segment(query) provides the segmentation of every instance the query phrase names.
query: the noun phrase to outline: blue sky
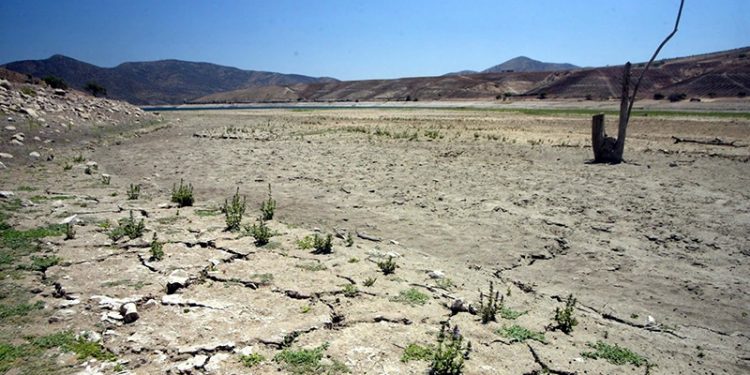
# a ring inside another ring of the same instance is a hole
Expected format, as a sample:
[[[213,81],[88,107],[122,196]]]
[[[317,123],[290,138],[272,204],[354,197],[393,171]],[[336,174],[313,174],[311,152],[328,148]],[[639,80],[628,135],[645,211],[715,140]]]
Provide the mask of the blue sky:
[[[616,65],[628,61],[646,61],[660,41],[671,31],[679,0],[559,0],[427,1],[402,0],[298,1],[268,0],[264,1],[122,0],[0,0],[0,63],[24,59],[42,59],[58,53],[101,66],[111,67],[126,61],[145,61],[171,58],[194,61],[203,61],[242,68],[348,79],[388,78],[435,75],[466,69],[481,70],[520,55],[550,62],[567,62],[582,66]],[[687,0],[680,30],[659,57],[673,57],[750,46],[750,0]]]

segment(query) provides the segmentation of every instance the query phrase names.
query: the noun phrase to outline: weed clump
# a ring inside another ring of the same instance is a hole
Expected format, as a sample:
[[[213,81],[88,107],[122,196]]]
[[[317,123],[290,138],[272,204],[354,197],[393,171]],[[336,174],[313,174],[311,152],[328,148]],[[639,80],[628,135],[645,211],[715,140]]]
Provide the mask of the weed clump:
[[[391,299],[392,301],[399,302],[414,306],[419,305],[424,305],[429,299],[429,295],[425,294],[414,288],[411,288],[406,290],[402,290],[399,295]]]
[[[272,236],[272,232],[265,223],[264,219],[260,216],[257,221],[257,224],[253,224],[252,226],[246,226],[245,228],[247,233],[251,235],[255,240],[256,246],[262,246],[267,244]]]
[[[253,354],[245,355],[241,355],[240,358],[240,362],[246,367],[251,368],[261,363],[267,359],[263,356],[257,353],[251,353]]]
[[[127,191],[128,200],[136,200],[139,198],[141,187],[140,185],[135,185],[131,183]]]
[[[464,361],[468,359],[471,351],[471,343],[463,344],[464,340],[457,325],[451,328],[447,323],[442,325],[441,330],[438,336],[437,343],[429,370],[429,375],[458,375],[463,373]]]
[[[299,249],[305,250],[313,248],[314,244],[314,237],[309,235],[308,235],[303,238],[296,241],[297,245]]]
[[[377,280],[377,278],[368,277],[368,278],[363,281],[363,285],[366,287],[370,287],[374,285]]]
[[[120,219],[119,222],[119,226],[110,231],[109,236],[113,241],[117,241],[124,237],[124,236],[128,236],[131,240],[142,236],[145,228],[144,220],[136,221],[133,214],[133,211],[131,210],[128,218]]]
[[[393,274],[398,266],[397,265],[392,256],[389,256],[386,260],[377,262],[377,264],[380,269],[383,273],[385,275]]]
[[[495,291],[493,282],[490,282],[489,291],[487,295],[487,300],[485,304],[485,297],[484,293],[480,290],[480,301],[479,299],[480,306],[478,311],[481,317],[482,324],[486,324],[492,321],[496,321],[496,316],[498,312],[502,308],[503,298],[499,296],[499,291]]]
[[[637,367],[644,365],[649,365],[648,360],[642,356],[626,348],[621,347],[615,344],[614,345],[599,341],[595,344],[587,343],[587,346],[595,350],[592,352],[583,352],[581,356],[592,359],[605,359],[610,363],[616,365],[632,364]]]
[[[150,246],[150,260],[154,261],[158,261],[163,259],[164,255],[163,246],[163,242],[158,241],[157,234],[154,232]]]
[[[513,342],[523,342],[529,339],[537,341],[542,343],[546,343],[546,341],[543,333],[539,332],[532,331],[526,328],[522,327],[518,325],[514,325],[509,327],[504,327],[498,330],[497,333],[504,337],[509,338]]]
[[[272,220],[274,216],[277,203],[272,197],[271,185],[269,183],[268,188],[268,199],[261,203],[261,211],[263,220]]]
[[[346,284],[345,286],[344,284],[342,291],[345,297],[352,298],[358,296],[359,292],[358,288],[353,284]]]
[[[555,325],[551,328],[554,330],[560,330],[566,334],[570,334],[574,328],[578,323],[577,319],[573,315],[574,308],[577,301],[575,297],[571,293],[566,300],[565,307],[561,310],[558,306],[555,311],[555,315],[553,318]]]
[[[423,360],[428,361],[433,359],[434,355],[434,347],[430,345],[428,346],[423,346],[415,343],[411,343],[405,348],[400,360],[405,363],[414,360]]]
[[[241,221],[246,209],[246,197],[243,196],[240,201],[239,188],[237,188],[236,192],[233,196],[231,202],[225,201],[222,209],[225,215],[225,219],[227,227],[226,230],[231,231],[237,231],[240,229]]]
[[[69,222],[65,224],[65,240],[70,240],[75,238],[76,232],[74,227],[74,223]]]
[[[179,186],[173,185],[171,197],[171,202],[176,203],[180,206],[178,207],[192,206],[194,202],[193,192],[193,188],[191,184],[185,185],[183,180],[181,178]]]
[[[332,235],[328,234],[325,238],[316,234],[315,234],[313,238],[313,245],[314,249],[313,254],[330,254],[333,252],[332,245]]]
[[[303,349],[293,350],[289,348],[283,350],[274,356],[273,361],[282,364],[289,373],[296,374],[333,374],[348,373],[351,371],[342,363],[333,359],[332,364],[325,364],[321,363],[324,353],[330,345],[326,343],[312,349]]]

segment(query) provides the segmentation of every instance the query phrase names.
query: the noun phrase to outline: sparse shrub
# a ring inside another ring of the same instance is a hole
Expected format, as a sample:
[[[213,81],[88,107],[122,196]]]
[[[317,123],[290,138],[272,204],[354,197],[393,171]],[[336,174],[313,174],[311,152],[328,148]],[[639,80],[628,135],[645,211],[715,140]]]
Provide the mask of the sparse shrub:
[[[68,86],[66,82],[61,78],[53,76],[48,76],[44,78],[43,79],[43,80],[46,84],[55,89],[62,89],[64,90],[68,88]]]
[[[181,178],[179,186],[173,185],[172,193],[171,198],[171,202],[178,203],[179,207],[192,206],[194,202],[193,192],[193,188],[191,184],[185,185],[183,180]]]
[[[366,287],[370,287],[374,285],[377,280],[377,278],[368,277],[368,278],[363,281],[363,285]]]
[[[644,365],[649,366],[648,360],[642,356],[626,348],[621,347],[615,344],[613,345],[600,341],[595,344],[587,343],[587,346],[595,350],[592,352],[585,352],[581,353],[582,357],[593,359],[605,359],[610,363],[616,365],[632,364],[637,367]]]
[[[547,98],[547,94],[545,93],[539,93],[537,96],[538,99],[543,100]]]
[[[256,246],[262,246],[267,244],[272,236],[272,232],[265,223],[262,217],[258,217],[257,224],[253,224],[251,227],[246,227],[246,231],[255,239]]]
[[[314,249],[313,254],[332,254],[332,236],[333,235],[329,234],[324,237],[320,236],[316,233],[313,238],[313,245]]]
[[[331,364],[320,363],[323,358],[323,354],[329,346],[328,342],[323,344],[313,349],[303,349],[294,350],[287,348],[274,356],[273,361],[282,364],[284,368],[288,373],[297,374],[332,374],[347,373],[351,371],[342,363],[333,359]]]
[[[398,266],[397,265],[392,256],[389,256],[386,260],[377,262],[377,264],[380,269],[383,273],[385,275],[393,274]]]
[[[132,210],[131,210],[128,218],[120,219],[118,227],[113,229],[109,234],[109,236],[113,241],[117,241],[123,237],[127,236],[131,239],[141,237],[145,228],[144,220],[142,219],[136,223]]]
[[[401,291],[398,296],[392,298],[392,301],[399,302],[415,306],[416,305],[424,305],[429,299],[429,295],[425,294],[414,288],[409,289]]]
[[[251,368],[265,361],[265,357],[257,353],[251,353],[253,354],[245,355],[241,355],[240,358],[240,362],[246,367]]]
[[[73,162],[76,163],[81,163],[85,161],[87,159],[83,155],[79,153],[78,155],[73,158]]]
[[[22,87],[20,90],[21,93],[28,96],[36,96],[36,93],[34,89],[30,87],[26,86],[27,87]]]
[[[72,164],[66,162],[63,167],[64,171],[66,171],[71,170],[73,166],[72,165]]]
[[[104,185],[110,185],[111,181],[111,176],[107,174],[102,174],[101,176],[101,180]]]
[[[128,189],[127,194],[129,200],[137,200],[139,197],[141,188],[140,184],[136,185],[135,185],[131,183]]]
[[[236,192],[233,196],[231,202],[225,201],[223,209],[225,216],[226,225],[227,225],[226,229],[229,231],[237,231],[240,229],[241,221],[246,209],[246,198],[243,196],[241,201],[239,194],[239,188],[237,188]]]
[[[352,233],[347,233],[345,241],[346,245],[346,247],[352,247],[354,243],[354,240],[352,235],[350,234]]]
[[[454,287],[454,283],[450,278],[444,277],[436,280],[436,285],[440,288],[445,289],[443,290],[448,290]]]
[[[75,238],[76,232],[74,227],[74,223],[69,222],[65,224],[65,240],[70,240]]]
[[[586,94],[585,96],[585,100],[589,101],[593,100],[593,96],[590,94]]]
[[[433,140],[440,138],[443,138],[440,134],[438,130],[425,130],[425,136]]]
[[[656,100],[661,100],[665,98],[665,96],[661,93],[654,93],[653,95],[653,99]]]
[[[671,102],[676,102],[681,101],[687,98],[687,95],[683,93],[673,93],[668,96],[668,100]]]
[[[96,97],[101,96],[106,96],[107,94],[107,89],[95,82],[91,81],[85,85],[84,90],[88,92],[92,95]]]
[[[710,98],[714,98],[718,95],[714,92],[710,92],[706,95]]]
[[[742,91],[740,92],[738,92],[737,97],[740,98],[745,98],[747,94],[745,93],[747,92]]]
[[[464,361],[468,359],[471,351],[471,343],[463,344],[464,340],[457,325],[451,328],[446,322],[442,327],[437,339],[437,343],[429,370],[429,375],[458,375],[463,373]]]
[[[25,269],[42,272],[44,273],[48,269],[58,264],[62,261],[62,258],[55,256],[44,256],[40,257],[32,256],[31,259],[32,262],[31,265],[23,265],[18,267],[21,269]]]
[[[486,297],[486,304],[485,301],[485,297],[484,293],[480,289],[480,298],[479,300],[480,306],[478,311],[481,317],[482,324],[486,324],[492,321],[496,321],[496,316],[498,312],[502,307],[503,299],[499,294],[499,291],[494,291],[494,285],[492,281],[490,281],[489,292]]]
[[[343,295],[349,298],[353,298],[356,297],[359,293],[359,291],[355,284],[347,284],[343,286]]]
[[[164,258],[163,243],[158,240],[157,235],[158,234],[154,233],[150,246],[150,260],[154,261],[158,261]]]
[[[558,307],[556,308],[555,313],[554,319],[555,325],[551,328],[556,330],[558,329],[567,334],[571,333],[573,329],[578,323],[576,319],[573,315],[574,308],[577,301],[575,297],[571,293],[566,300],[565,306],[562,310]]]
[[[261,211],[263,220],[272,220],[274,216],[277,203],[272,197],[271,185],[269,183],[268,188],[268,199],[261,204]]]

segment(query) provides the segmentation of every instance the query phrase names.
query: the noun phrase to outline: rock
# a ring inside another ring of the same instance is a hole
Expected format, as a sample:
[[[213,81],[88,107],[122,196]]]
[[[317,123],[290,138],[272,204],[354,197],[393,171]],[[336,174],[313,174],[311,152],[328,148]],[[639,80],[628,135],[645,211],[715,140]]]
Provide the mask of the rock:
[[[28,108],[22,107],[19,112],[22,113],[24,113],[28,115],[32,118],[36,119],[39,117],[35,110]]]
[[[59,322],[64,321],[70,320],[72,317],[76,315],[76,311],[72,309],[61,309],[57,311],[56,311],[54,315],[53,315],[47,320],[51,323]]]
[[[135,303],[130,302],[130,303],[123,304],[120,308],[120,313],[123,317],[123,321],[127,324],[131,323],[136,321],[139,317]]]
[[[93,342],[100,342],[102,338],[101,334],[98,333],[93,331],[81,331],[77,336],[77,338],[82,338],[88,341]]]
[[[5,79],[0,79],[0,87],[2,87],[6,89],[11,89],[11,85],[9,81]]]
[[[253,352],[253,347],[251,346],[246,346],[242,348],[235,350],[236,353],[242,355],[251,355]]]
[[[63,308],[71,307],[76,305],[80,304],[80,300],[78,299],[73,299],[71,300],[65,300],[61,301],[58,305],[58,307]]]
[[[74,215],[67,217],[59,222],[59,224],[63,225],[68,224],[76,224],[78,221],[77,214],[74,214]]]
[[[15,193],[11,191],[0,191],[0,198],[6,199],[15,196]]]
[[[226,353],[216,353],[211,357],[206,365],[205,364],[204,370],[209,373],[220,373],[221,367],[221,363],[230,358],[230,354]]]
[[[14,134],[11,138],[11,139],[15,139],[19,141],[24,141],[25,137],[24,133],[19,133],[21,132]]]
[[[12,159],[13,157],[13,155],[12,154],[4,153],[0,153],[0,158],[5,159]]]
[[[209,356],[203,355],[198,355],[178,364],[176,367],[177,372],[183,374],[188,374],[193,373],[193,369],[199,369],[204,367]]]
[[[19,146],[23,146],[23,143],[17,140],[18,139],[14,139],[9,142],[13,145]]]
[[[158,305],[159,303],[154,299],[149,299],[149,300],[145,302],[142,306],[143,309],[150,309],[150,308]]]
[[[2,162],[0,162],[0,169],[7,169],[8,167]]]
[[[98,163],[94,161],[90,161],[85,163],[86,166],[91,168],[92,169],[97,170],[98,168]]]
[[[178,290],[187,286],[189,282],[189,275],[183,270],[179,269],[173,271],[169,276],[167,282],[167,294],[173,294]]]
[[[53,93],[56,95],[61,96],[65,96],[67,92],[68,91],[66,91],[62,89],[54,89]]]
[[[437,270],[432,271],[428,272],[428,276],[433,279],[441,279],[445,278],[445,275],[443,271]]]
[[[200,345],[186,346],[178,348],[178,354],[196,354],[202,352],[214,352],[218,350],[233,350],[236,345],[234,342],[219,342],[213,343]]]
[[[30,153],[29,152],[29,156],[33,158],[37,158],[41,157],[40,153],[35,151],[34,151]]]
[[[5,130],[11,131],[15,131],[16,129],[16,127],[11,125],[9,125],[5,127]]]

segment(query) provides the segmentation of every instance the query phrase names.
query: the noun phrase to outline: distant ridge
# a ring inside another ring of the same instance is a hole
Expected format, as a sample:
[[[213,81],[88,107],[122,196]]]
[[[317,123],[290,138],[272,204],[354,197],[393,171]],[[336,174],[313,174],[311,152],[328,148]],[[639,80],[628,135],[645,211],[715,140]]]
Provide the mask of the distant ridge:
[[[165,60],[146,62],[126,62],[112,68],[103,68],[62,55],[54,55],[46,60],[28,60],[12,62],[1,66],[7,69],[41,78],[48,76],[60,77],[73,87],[81,89],[89,82],[93,81],[106,88],[109,98],[128,101],[133,104],[176,104],[214,93],[253,87],[273,85],[288,85],[321,82],[335,82],[333,78],[319,78],[293,74],[246,70],[208,63],[173,60]]]
[[[559,71],[576,69],[580,67],[575,65],[566,63],[549,63],[535,60],[525,56],[519,56],[489,68],[482,71],[482,73],[518,72],[536,72]]]

